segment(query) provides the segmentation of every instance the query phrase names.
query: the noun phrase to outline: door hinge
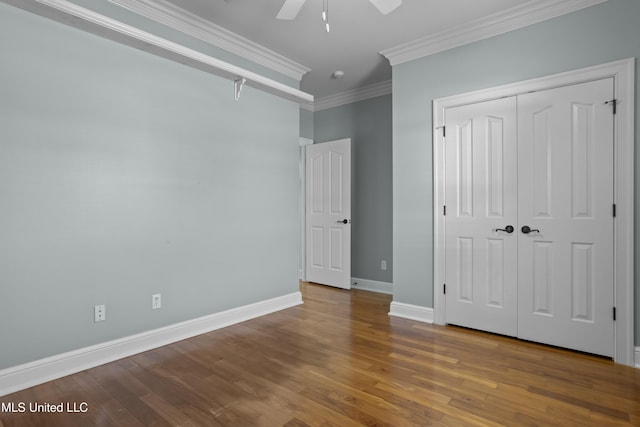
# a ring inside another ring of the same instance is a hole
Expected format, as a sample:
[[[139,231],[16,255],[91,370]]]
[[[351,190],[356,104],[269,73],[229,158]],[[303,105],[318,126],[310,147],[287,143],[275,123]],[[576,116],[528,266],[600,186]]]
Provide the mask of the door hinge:
[[[446,284],[443,284],[443,294],[446,294]]]
[[[446,205],[444,205],[443,208],[443,216],[446,216]]]
[[[616,307],[613,307],[613,321],[616,321]]]
[[[443,138],[446,138],[446,126],[443,126]]]
[[[606,104],[610,104],[611,102],[613,109],[612,107],[612,111],[614,115],[617,114],[617,106],[618,100],[616,99],[611,100],[604,103]]]
[[[616,209],[616,204],[613,204],[612,207],[612,213],[613,217],[616,217],[617,212]]]

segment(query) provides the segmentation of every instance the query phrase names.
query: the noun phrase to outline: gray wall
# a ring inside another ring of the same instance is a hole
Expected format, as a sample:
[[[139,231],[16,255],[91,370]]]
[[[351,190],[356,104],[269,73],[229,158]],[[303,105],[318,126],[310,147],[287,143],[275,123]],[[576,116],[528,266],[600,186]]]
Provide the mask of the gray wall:
[[[0,369],[29,361],[297,291],[300,230],[290,224],[298,224],[298,163],[299,105],[247,87],[238,103],[233,100],[232,82],[79,31],[0,3],[0,201],[0,320]],[[107,321],[94,324],[93,305],[107,304]],[[163,309],[151,311],[151,294],[162,293]]]
[[[391,140],[392,136],[391,95],[387,95],[315,112],[314,117],[314,139],[316,143],[351,137],[353,150],[352,219],[352,277],[391,283],[393,271],[392,258],[392,205]],[[387,260],[387,270],[381,270],[381,260]]]
[[[640,0],[610,0],[602,4],[516,31],[393,67],[393,119],[394,273],[394,300],[433,308],[432,130],[432,114],[431,101],[436,98],[519,81],[640,55]],[[640,345],[640,286],[636,277],[636,343]],[[636,105],[636,140],[640,127],[638,121],[640,110]],[[635,247],[636,261],[640,262],[640,249],[637,243]],[[636,195],[640,194],[640,184],[636,173]],[[640,150],[636,150],[636,164],[640,166]],[[639,87],[636,75],[636,100]],[[636,214],[640,216],[636,202]]]
[[[300,108],[300,137],[301,137],[313,140],[314,136],[314,113],[310,111]]]

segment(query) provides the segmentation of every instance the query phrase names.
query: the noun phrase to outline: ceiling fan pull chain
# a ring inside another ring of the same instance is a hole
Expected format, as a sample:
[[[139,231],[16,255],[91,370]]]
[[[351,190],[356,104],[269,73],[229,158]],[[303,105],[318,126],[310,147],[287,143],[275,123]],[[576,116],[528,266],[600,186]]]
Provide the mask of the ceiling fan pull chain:
[[[322,11],[323,22],[325,22],[325,28],[327,33],[329,33],[330,29],[329,20],[329,0],[323,0],[323,13]]]

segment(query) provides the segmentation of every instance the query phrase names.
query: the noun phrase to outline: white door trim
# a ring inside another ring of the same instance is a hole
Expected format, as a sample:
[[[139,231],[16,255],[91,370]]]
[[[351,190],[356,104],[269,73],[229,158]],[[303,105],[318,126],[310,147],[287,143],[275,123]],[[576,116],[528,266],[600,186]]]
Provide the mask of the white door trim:
[[[308,138],[299,137],[299,169],[300,187],[300,198],[299,203],[301,223],[301,251],[299,277],[301,280],[306,281],[306,146],[313,144],[313,140]]]
[[[614,124],[615,157],[614,200],[617,206],[617,215],[614,223],[614,287],[617,318],[615,325],[615,340],[614,360],[619,363],[632,366],[634,365],[634,202],[634,180],[635,58],[627,59],[502,86],[437,99],[433,99],[433,126],[434,221],[434,323],[445,324],[445,299],[443,293],[445,267],[444,250],[445,233],[443,209],[445,197],[444,176],[444,141],[442,129],[445,109],[510,96],[611,77],[615,80],[615,96],[618,101]]]

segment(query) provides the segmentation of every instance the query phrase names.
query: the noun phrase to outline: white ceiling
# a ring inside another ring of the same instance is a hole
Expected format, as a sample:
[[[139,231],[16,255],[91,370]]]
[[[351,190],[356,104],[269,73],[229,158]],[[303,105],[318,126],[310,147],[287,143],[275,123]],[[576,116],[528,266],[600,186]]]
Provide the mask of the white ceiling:
[[[308,0],[294,21],[283,21],[275,18],[285,0],[168,0],[173,4],[261,45],[311,69],[302,79],[301,89],[320,98],[391,79],[391,65],[379,52],[413,40],[440,33],[448,29],[529,3],[545,3],[537,0],[404,0],[400,7],[385,17],[367,0],[329,0],[331,32],[326,34],[321,18],[322,0]],[[335,70],[344,70],[344,78],[337,80],[330,78]]]

